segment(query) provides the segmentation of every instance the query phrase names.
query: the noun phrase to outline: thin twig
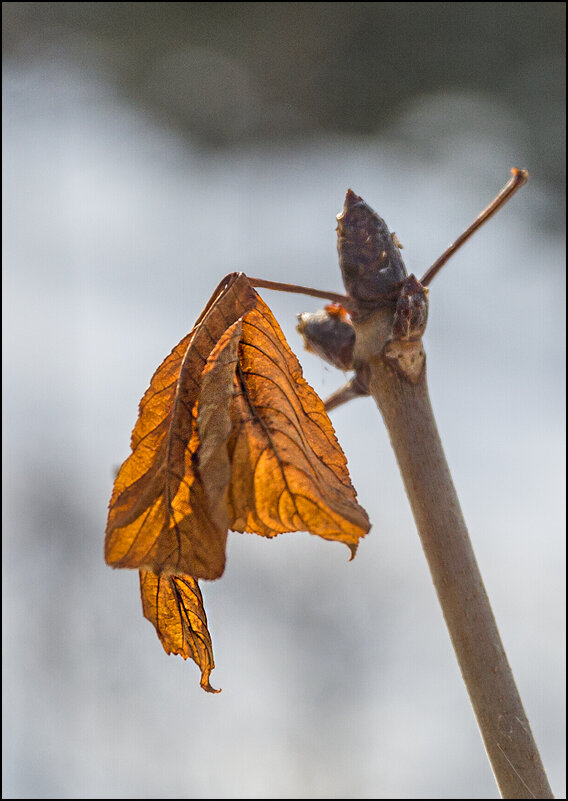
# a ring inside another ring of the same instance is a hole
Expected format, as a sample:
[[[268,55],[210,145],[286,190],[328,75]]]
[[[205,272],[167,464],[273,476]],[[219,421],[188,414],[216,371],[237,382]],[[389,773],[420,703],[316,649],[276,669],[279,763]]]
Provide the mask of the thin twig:
[[[369,396],[369,391],[368,386],[366,386],[360,375],[356,374],[353,378],[329,396],[324,403],[325,410],[328,412],[355,398],[360,397]]]
[[[247,276],[250,283],[253,287],[262,288],[293,293],[302,294],[338,303],[342,305],[348,312],[353,308],[353,300],[348,296],[329,291],[319,290],[298,285],[255,278]]]
[[[501,208],[519,188],[527,182],[529,175],[527,170],[511,168],[512,177],[490,204],[486,207],[474,221],[446,250],[434,263],[428,270],[421,279],[420,282],[424,287],[428,286],[441,268],[458,249],[471,237],[473,233]]]

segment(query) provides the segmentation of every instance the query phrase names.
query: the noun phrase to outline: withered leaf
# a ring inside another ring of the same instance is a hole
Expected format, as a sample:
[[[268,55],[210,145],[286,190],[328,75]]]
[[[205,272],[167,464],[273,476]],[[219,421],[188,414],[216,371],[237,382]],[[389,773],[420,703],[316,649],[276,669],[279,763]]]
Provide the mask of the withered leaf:
[[[114,566],[146,569],[158,573],[187,574],[197,578],[217,578],[223,573],[227,528],[270,536],[284,531],[307,530],[324,537],[345,542],[353,550],[369,528],[368,518],[358,503],[347,472],[346,463],[320,399],[303,379],[300,366],[289,348],[276,321],[243,274],[233,274],[223,281],[196,325],[158,368],[141,402],[139,417],[132,435],[132,452],[117,475],[110,504],[105,550],[107,562]]]
[[[214,663],[197,578],[217,579],[224,570],[228,528],[271,537],[281,532],[303,530],[347,544],[354,556],[359,539],[369,531],[369,518],[357,502],[343,454],[321,400],[309,386],[274,317],[242,273],[232,273],[221,282],[190,334],[184,338],[158,368],[141,402],[138,419],[132,435],[132,452],[117,475],[110,503],[105,545],[105,560],[114,567],[140,568],[144,615],[153,622],[166,651],[195,659],[202,671],[202,686],[209,690],[208,677]]]
[[[348,545],[354,555],[359,539],[370,529],[367,515],[359,505],[347,471],[346,461],[321,400],[304,379],[298,361],[288,346],[279,326],[267,306],[259,297],[256,307],[243,317],[235,384],[237,389],[232,405],[233,431],[229,445],[233,469],[229,496],[232,515],[231,529],[255,533],[270,537],[282,532],[304,530],[328,539],[341,541]]]
[[[197,578],[217,579],[224,570],[228,518],[212,514],[198,465],[200,444],[195,409],[201,390],[201,374],[210,355],[226,330],[256,304],[257,296],[245,277],[239,274],[231,274],[222,281],[190,334],[184,338],[158,368],[140,404],[138,420],[132,434],[132,453],[119,470],[110,502],[105,544],[105,561],[115,567],[143,568],[158,573],[187,574]]]
[[[191,658],[201,667],[201,685],[207,692],[218,692],[209,684],[209,677],[214,666],[213,651],[200,589],[196,580],[187,575],[173,576],[157,575],[149,571],[140,571],[140,584],[143,612],[145,617],[152,622],[166,652],[181,655],[184,659]]]

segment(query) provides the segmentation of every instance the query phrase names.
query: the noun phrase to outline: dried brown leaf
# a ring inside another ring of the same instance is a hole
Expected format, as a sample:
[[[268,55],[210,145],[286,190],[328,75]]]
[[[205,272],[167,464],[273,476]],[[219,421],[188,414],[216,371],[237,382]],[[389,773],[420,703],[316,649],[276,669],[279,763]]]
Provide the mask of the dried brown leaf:
[[[191,658],[198,664],[201,670],[201,685],[207,692],[218,692],[209,684],[209,677],[214,666],[213,651],[200,589],[196,580],[187,575],[173,576],[157,575],[149,571],[140,571],[140,584],[143,612],[145,617],[152,622],[166,652],[181,655],[184,659]]]
[[[105,545],[105,560],[114,567],[144,568],[157,573],[186,574],[199,578],[218,578],[224,570],[227,526],[218,516],[212,516],[205,488],[197,464],[200,441],[196,420],[196,405],[201,391],[201,374],[212,351],[227,329],[256,303],[257,295],[242,274],[231,274],[222,281],[191,333],[182,340],[157,370],[140,404],[139,417],[132,435],[132,453],[119,470],[110,502]]]
[[[104,553],[111,566],[139,568],[144,615],[153,623],[166,651],[194,659],[202,670],[201,686],[212,692],[208,678],[213,665],[212,648],[197,578],[218,578],[224,570],[226,537],[229,528],[271,537],[281,532],[303,530],[347,544],[354,556],[359,539],[367,533],[370,521],[358,502],[348,474],[345,459],[321,400],[305,381],[298,363],[268,307],[262,302],[244,274],[234,273],[223,279],[190,334],[184,338],[158,368],[140,404],[139,417],[132,435],[132,453],[119,470],[111,497]]]
[[[259,297],[256,307],[243,317],[238,366],[235,380],[237,388],[233,403],[233,433],[229,444],[233,466],[230,493],[233,529],[270,537],[282,532],[304,530],[330,540],[338,540],[348,545],[354,555],[359,539],[369,531],[369,519],[358,503],[347,470],[346,461],[321,400],[304,379],[298,361],[288,346],[279,326],[269,309]]]

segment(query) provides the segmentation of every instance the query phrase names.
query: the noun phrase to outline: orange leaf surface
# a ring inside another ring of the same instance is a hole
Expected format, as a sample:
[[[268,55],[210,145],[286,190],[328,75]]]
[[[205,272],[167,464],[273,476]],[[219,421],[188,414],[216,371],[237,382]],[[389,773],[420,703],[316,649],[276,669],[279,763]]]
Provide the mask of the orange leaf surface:
[[[199,444],[195,409],[200,393],[202,372],[209,356],[227,328],[256,303],[257,296],[244,277],[233,273],[221,283],[190,334],[184,338],[158,368],[140,404],[138,420],[132,434],[132,454],[123,464],[116,478],[110,503],[105,544],[105,560],[114,567],[142,568],[158,573],[187,574],[197,578],[217,579],[224,570],[228,520],[212,514],[197,464]]]
[[[217,579],[224,570],[228,528],[271,537],[282,532],[304,530],[330,540],[345,542],[354,556],[359,539],[369,531],[369,518],[357,502],[343,454],[321,400],[309,386],[274,317],[242,273],[232,273],[221,282],[190,334],[184,338],[158,368],[140,404],[139,416],[132,435],[132,453],[119,470],[110,502],[105,544],[105,560],[114,567],[140,568],[142,602],[145,616],[152,621],[166,651],[195,659],[202,671],[201,686],[211,691],[208,678],[213,665],[212,649],[197,578]]]
[[[304,530],[330,540],[338,540],[348,545],[354,555],[359,540],[369,529],[369,518],[359,505],[347,471],[346,461],[321,400],[303,378],[301,368],[268,307],[259,298],[256,307],[243,318],[235,383],[237,388],[232,407],[233,431],[229,445],[233,467],[230,490],[230,502],[233,530],[251,532],[270,537],[282,532]]]
[[[209,677],[214,665],[212,646],[201,593],[197,581],[189,576],[160,576],[148,571],[140,571],[140,586],[144,616],[153,623],[164,648],[167,653],[180,654],[184,659],[191,658],[201,667],[201,685],[207,692],[218,692],[209,684]]]

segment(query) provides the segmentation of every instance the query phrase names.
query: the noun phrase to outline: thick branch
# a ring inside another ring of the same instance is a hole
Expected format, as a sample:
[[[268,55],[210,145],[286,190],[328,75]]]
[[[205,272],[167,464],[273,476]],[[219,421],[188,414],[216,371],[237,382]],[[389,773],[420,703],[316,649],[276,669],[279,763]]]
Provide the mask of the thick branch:
[[[385,308],[363,323],[354,323],[356,332],[355,363],[369,365],[369,388],[382,414],[395,452],[437,593],[498,786],[503,798],[553,798],[503,647],[472,547],[438,433],[428,395],[425,372],[417,383],[410,383],[383,360],[382,347],[390,332],[392,312]]]

